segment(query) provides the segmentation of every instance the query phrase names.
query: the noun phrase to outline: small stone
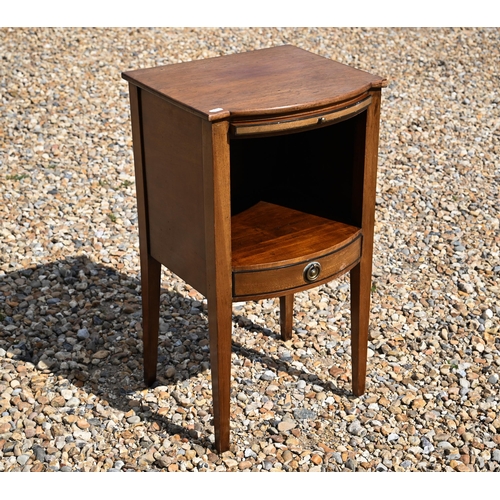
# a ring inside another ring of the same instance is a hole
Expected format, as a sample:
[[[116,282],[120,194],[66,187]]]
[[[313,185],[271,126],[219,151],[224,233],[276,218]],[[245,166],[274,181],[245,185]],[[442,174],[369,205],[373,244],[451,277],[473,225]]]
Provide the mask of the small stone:
[[[73,435],[75,439],[80,439],[84,441],[88,441],[90,440],[92,436],[91,432],[78,429],[73,432]]]
[[[146,467],[154,463],[155,461],[153,454],[149,453],[147,453],[143,455],[138,459],[138,464],[143,467],[146,466]]]
[[[297,390],[302,391],[304,390],[307,384],[306,383],[304,380],[299,380],[296,385]]]
[[[165,455],[161,455],[156,461],[159,467],[164,468],[168,468],[172,463],[172,458]]]
[[[49,370],[55,365],[56,361],[52,359],[47,358],[43,358],[38,362],[37,367],[40,370]]]
[[[244,402],[248,401],[248,397],[246,393],[242,392],[239,392],[237,396],[238,401]]]
[[[430,441],[424,436],[421,440],[421,446],[423,449],[423,453],[428,454],[434,451],[434,447]]]
[[[488,379],[488,383],[493,384],[497,384],[499,380],[499,375],[495,373],[496,374],[492,374]]]
[[[440,441],[439,443],[438,441],[437,447],[440,449],[448,450],[452,450],[454,448],[452,444],[446,441]]]
[[[282,432],[286,432],[296,427],[297,423],[292,421],[283,421],[279,423],[277,427],[278,431]]]
[[[67,401],[73,397],[73,391],[66,389],[65,390],[61,390],[61,397],[62,395],[65,399]]]
[[[251,461],[243,461],[239,463],[238,468],[241,470],[245,470],[253,466]]]
[[[461,462],[456,460],[451,460],[450,462],[450,466],[455,470],[461,472],[470,472],[470,470],[468,466]]]
[[[378,401],[378,404],[385,407],[389,407],[391,404],[390,400],[383,396],[381,396]]]
[[[78,417],[77,416],[73,414],[69,414],[64,417],[65,422],[69,424],[71,424],[75,423],[78,419]]]
[[[482,318],[486,320],[487,319],[492,319],[494,315],[492,310],[490,309],[485,309],[482,314]]]
[[[460,290],[468,294],[470,294],[474,292],[474,287],[471,283],[465,282],[459,282],[458,285],[459,290]],[[466,249],[462,247],[464,251]],[[458,248],[460,247],[456,247],[456,249]]]
[[[388,442],[397,442],[399,439],[399,435],[395,433],[390,433],[387,438]]]
[[[85,328],[81,329],[80,328],[77,332],[77,338],[81,340],[84,340],[90,337],[90,335],[89,331]]]
[[[3,434],[9,432],[11,429],[11,424],[7,422],[5,423],[0,423],[0,434]]]
[[[89,422],[85,419],[80,419],[78,420],[77,420],[76,424],[80,429],[84,430],[90,427],[90,426]]]
[[[25,430],[25,435],[27,439],[34,437],[37,433],[35,427],[27,427]]]
[[[308,409],[303,408],[299,408],[293,411],[294,417],[298,420],[312,420],[317,418],[317,414],[313,411]]]
[[[62,396],[57,396],[52,399],[50,404],[55,408],[63,407],[66,406],[66,401],[64,397]]]
[[[266,410],[272,410],[274,406],[274,403],[270,400],[268,401],[267,401],[261,406]]]
[[[362,427],[362,426],[359,420],[354,420],[348,427],[348,432],[356,436],[364,437],[367,433],[366,429]]]
[[[267,381],[271,381],[275,379],[276,378],[276,374],[272,371],[268,370],[261,375],[261,379]]]
[[[421,398],[415,398],[411,403],[411,407],[415,409],[420,409],[426,406],[426,404],[427,404],[425,400]]]
[[[38,445],[33,445],[33,452],[34,450],[36,460],[41,461],[39,462],[44,462],[45,458],[45,449],[42,447]]]
[[[271,384],[266,388],[266,395],[272,395],[279,390],[279,387],[277,385]]]
[[[27,462],[29,460],[30,456],[26,454],[23,454],[17,457],[17,462],[22,466],[24,466]]]
[[[80,401],[78,398],[74,397],[73,397],[66,402],[66,406],[73,408],[77,407],[80,405]]]
[[[336,378],[345,373],[345,370],[341,368],[336,366],[332,366],[329,370],[329,374],[332,376]]]
[[[353,471],[356,471],[357,467],[357,463],[355,459],[351,458],[349,458],[346,462],[345,464],[346,468],[347,468]]]
[[[107,350],[98,350],[92,357],[93,359],[97,359],[100,360],[104,359],[109,356],[109,351]]]

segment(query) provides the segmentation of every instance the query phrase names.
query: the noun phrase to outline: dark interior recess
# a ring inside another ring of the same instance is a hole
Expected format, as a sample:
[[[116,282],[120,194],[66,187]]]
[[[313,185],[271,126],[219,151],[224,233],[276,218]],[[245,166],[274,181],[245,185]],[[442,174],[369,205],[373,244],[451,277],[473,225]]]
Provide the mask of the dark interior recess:
[[[366,118],[366,111],[350,119],[335,124],[306,131],[265,137],[233,138],[230,144],[231,178],[231,213],[235,215],[251,207],[260,201],[264,201],[300,211],[357,226],[360,225],[360,212],[352,195],[360,182],[363,169],[359,159],[363,157],[363,152],[357,150],[364,147],[364,134]]]

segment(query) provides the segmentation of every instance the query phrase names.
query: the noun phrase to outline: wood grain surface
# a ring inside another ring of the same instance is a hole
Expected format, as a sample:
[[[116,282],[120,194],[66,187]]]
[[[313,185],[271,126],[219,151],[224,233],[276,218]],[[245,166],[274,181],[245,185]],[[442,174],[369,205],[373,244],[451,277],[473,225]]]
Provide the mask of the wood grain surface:
[[[342,64],[293,46],[284,45],[265,49],[178,64],[136,70],[123,73],[125,79],[183,106],[211,121],[242,116],[284,114],[321,106],[326,106],[346,100],[374,88],[379,88],[387,85],[384,78]]]

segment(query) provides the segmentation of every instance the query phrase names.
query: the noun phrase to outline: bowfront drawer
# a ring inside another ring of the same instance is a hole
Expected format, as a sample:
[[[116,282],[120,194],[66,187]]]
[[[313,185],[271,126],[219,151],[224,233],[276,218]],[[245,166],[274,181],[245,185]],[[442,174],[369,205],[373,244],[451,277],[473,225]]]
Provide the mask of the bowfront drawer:
[[[339,275],[349,270],[358,263],[361,255],[361,248],[362,236],[360,230],[358,235],[348,244],[325,255],[320,255],[292,265],[245,271],[233,271],[233,298],[238,299],[250,299],[261,298],[299,291],[330,281]]]

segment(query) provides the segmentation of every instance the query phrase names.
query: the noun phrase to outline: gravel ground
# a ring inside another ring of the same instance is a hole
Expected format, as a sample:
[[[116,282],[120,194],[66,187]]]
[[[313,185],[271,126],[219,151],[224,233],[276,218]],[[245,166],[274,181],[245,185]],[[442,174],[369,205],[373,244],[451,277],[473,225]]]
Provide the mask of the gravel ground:
[[[500,471],[500,388],[499,275],[500,29],[15,29],[1,28],[0,33],[0,396],[0,471]],[[232,450],[219,456],[212,451],[211,400],[206,303],[203,296],[165,269],[162,284],[159,382],[149,390],[142,383],[140,290],[137,227],[127,84],[120,77],[121,71],[261,48],[290,43],[390,79],[383,95],[376,224],[373,297],[366,395],[355,399],[350,391],[349,282],[344,278],[296,296],[293,340],[284,343],[279,339],[278,300],[234,304]]]

